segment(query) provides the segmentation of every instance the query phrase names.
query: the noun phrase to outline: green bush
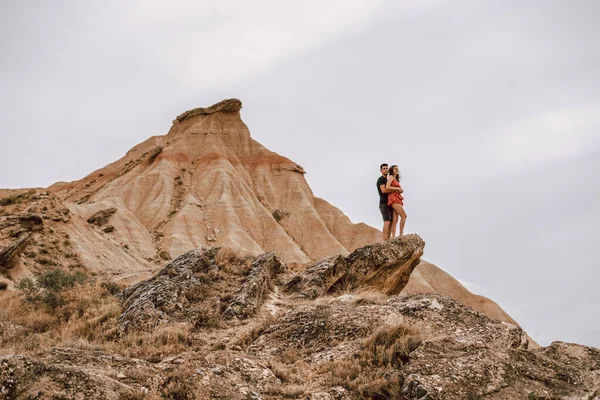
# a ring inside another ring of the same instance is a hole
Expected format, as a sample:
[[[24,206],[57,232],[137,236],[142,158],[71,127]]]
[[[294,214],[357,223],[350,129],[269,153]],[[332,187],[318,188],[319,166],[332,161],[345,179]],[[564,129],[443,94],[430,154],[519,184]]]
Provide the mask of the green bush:
[[[28,198],[36,192],[33,189],[26,192],[7,197],[0,199],[0,206],[6,206],[16,204],[20,204],[23,200],[28,199]]]
[[[114,282],[105,281],[100,284],[102,288],[103,288],[112,295],[115,295],[123,290],[122,286]]]
[[[17,288],[21,291],[26,301],[32,303],[38,303],[46,306],[51,309],[64,304],[64,300],[61,294],[64,290],[71,288],[76,284],[84,283],[87,279],[86,275],[81,272],[76,272],[72,274],[58,269],[48,271],[37,277],[37,279],[29,278],[24,278],[17,284]]]

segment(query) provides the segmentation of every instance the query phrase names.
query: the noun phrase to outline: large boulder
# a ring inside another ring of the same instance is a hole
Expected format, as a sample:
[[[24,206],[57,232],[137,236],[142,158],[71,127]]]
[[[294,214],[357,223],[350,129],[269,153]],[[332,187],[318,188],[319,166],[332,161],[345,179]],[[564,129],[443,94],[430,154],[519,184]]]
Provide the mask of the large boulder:
[[[379,291],[389,295],[399,294],[408,282],[412,272],[419,263],[424,250],[425,242],[416,234],[410,234],[396,238],[368,245],[357,249],[345,258],[339,255],[320,260],[307,267],[306,270],[290,279],[284,287],[290,293],[296,293],[299,297],[315,298],[326,293],[336,293],[361,288]]]
[[[244,261],[236,258],[220,263],[216,260],[220,248],[200,248],[186,253],[178,257],[149,279],[138,283],[126,289],[117,296],[123,301],[124,313],[118,318],[122,331],[139,330],[151,330],[160,323],[178,321],[191,323],[197,327],[217,325],[224,315],[246,318],[254,313],[264,300],[271,286],[271,278],[282,270],[282,264],[272,252],[258,257],[252,262],[249,272],[245,266]]]

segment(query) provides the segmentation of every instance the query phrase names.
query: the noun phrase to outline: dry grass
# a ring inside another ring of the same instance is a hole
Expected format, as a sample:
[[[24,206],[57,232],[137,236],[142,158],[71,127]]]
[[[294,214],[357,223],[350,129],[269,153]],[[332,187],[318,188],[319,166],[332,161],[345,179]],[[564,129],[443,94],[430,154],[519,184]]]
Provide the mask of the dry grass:
[[[159,325],[150,333],[131,333],[122,337],[111,346],[112,350],[124,356],[128,357],[144,359],[151,362],[157,362],[166,357],[174,355],[197,348],[205,343],[204,341],[196,337],[193,332],[194,327],[188,323],[173,323],[168,325]]]
[[[326,293],[335,295],[351,293],[356,289],[356,283],[357,279],[352,275],[348,273],[339,273],[341,274],[330,275],[326,278],[325,285]]]
[[[46,350],[51,347],[67,347],[100,350],[116,353],[127,357],[140,358],[150,361],[159,361],[164,357],[195,349],[204,344],[204,340],[195,335],[193,325],[188,323],[174,323],[167,325],[160,325],[150,333],[138,333],[122,334],[119,329],[117,319],[122,311],[120,303],[110,292],[110,286],[97,283],[89,283],[76,286],[61,293],[64,299],[60,306],[52,309],[28,302],[17,292],[4,292],[0,294],[0,303],[4,305],[0,310],[0,322],[10,322],[24,328],[18,334],[11,337],[0,338],[0,354],[33,353]]]
[[[273,374],[283,382],[292,382],[293,380],[292,376],[292,372],[288,366],[274,360],[269,360],[268,365],[269,369],[273,372]]]
[[[357,293],[355,300],[353,302],[354,306],[355,305],[379,304],[377,305],[385,304],[389,296],[381,292],[370,290],[365,290]]]
[[[403,324],[400,324],[389,327],[382,327],[369,337],[365,343],[362,358],[371,365],[378,366],[385,366],[400,367],[410,360],[410,353],[416,349],[422,342],[422,337],[420,331],[413,327]]]
[[[84,343],[102,345],[115,339],[118,333],[116,321],[116,317],[121,313],[121,307],[117,300],[101,287],[95,284],[85,284],[76,286],[61,293],[63,300],[60,305],[53,309],[26,301],[18,292],[4,293],[0,299],[3,305],[0,311],[0,321],[12,322],[23,327],[24,331],[16,337],[2,339],[2,353],[14,353],[38,351],[55,346],[68,346],[78,342],[80,347]]]
[[[421,329],[413,326],[399,324],[381,328],[372,334],[363,344],[363,352],[352,357],[338,360],[319,366],[315,374],[322,378],[323,386],[341,386],[354,393],[358,398],[377,399],[402,398],[401,390],[403,385],[403,379],[401,373],[402,366],[410,360],[410,353],[416,349],[421,342],[422,338]]]
[[[310,263],[307,263],[303,264],[295,262],[290,262],[292,263],[288,263],[287,266],[289,271],[295,273],[299,273],[304,271]]]
[[[349,358],[331,362],[327,365],[323,365],[319,375],[325,378],[323,382],[324,386],[341,386],[354,393],[358,398],[371,399],[381,399],[402,398],[401,391],[403,382],[399,371],[379,368],[368,365],[360,358]]]
[[[240,346],[245,349],[253,342],[268,328],[277,321],[277,317],[270,314],[268,315],[240,336],[240,337],[236,344]]]
[[[278,385],[269,385],[264,389],[264,393],[270,395],[275,396],[279,396],[276,398],[301,398],[305,395],[307,390],[306,386],[302,385],[288,385],[284,386]]]
[[[215,260],[217,264],[221,266],[234,263],[238,260],[237,251],[229,247],[221,247],[216,255]]]

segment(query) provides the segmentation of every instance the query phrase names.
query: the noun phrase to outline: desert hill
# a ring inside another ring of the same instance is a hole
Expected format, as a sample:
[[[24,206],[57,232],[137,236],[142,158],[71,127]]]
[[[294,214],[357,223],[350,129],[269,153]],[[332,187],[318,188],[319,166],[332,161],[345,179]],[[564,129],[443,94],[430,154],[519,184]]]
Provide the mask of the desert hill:
[[[117,208],[109,223],[115,227],[110,236],[136,249],[142,258],[151,258],[162,253],[174,258],[190,249],[205,246],[227,246],[236,251],[254,255],[274,250],[287,262],[303,263],[336,253],[347,255],[351,251],[377,239],[377,232],[364,224],[354,224],[339,211],[324,200],[315,198],[306,181],[302,167],[288,159],[268,150],[251,138],[249,130],[240,118],[241,101],[233,99],[221,102],[210,107],[191,110],[177,117],[167,135],[151,138],[133,148],[121,159],[76,182],[55,184],[48,189],[64,201],[70,203],[72,212],[86,219],[98,211]]]
[[[195,248],[214,246],[227,248],[240,256],[254,256],[274,250],[283,262],[303,264],[336,254],[347,255],[357,248],[381,240],[379,231],[363,223],[353,224],[341,211],[324,200],[314,196],[304,177],[305,170],[294,162],[267,149],[252,138],[249,130],[240,117],[241,101],[230,98],[207,108],[197,108],[178,115],[167,135],[151,137],[128,151],[125,156],[77,181],[56,183],[47,189],[0,190],[0,251],[8,249],[26,236],[25,241],[10,252],[11,260],[1,266],[12,281],[58,266],[73,270],[81,270],[133,282],[148,276],[167,261]],[[405,294],[436,293],[451,297],[498,320],[515,323],[494,301],[473,294],[450,276],[432,264],[422,261],[404,290]],[[33,226],[30,218],[40,220]]]

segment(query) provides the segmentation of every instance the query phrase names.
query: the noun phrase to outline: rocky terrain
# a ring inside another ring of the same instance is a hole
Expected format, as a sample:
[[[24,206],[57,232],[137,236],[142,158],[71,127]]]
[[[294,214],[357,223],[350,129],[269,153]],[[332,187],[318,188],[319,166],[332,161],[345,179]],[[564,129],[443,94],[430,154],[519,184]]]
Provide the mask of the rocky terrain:
[[[130,150],[123,158],[74,183],[59,182],[46,189],[0,190],[0,329],[0,399],[51,399],[74,398],[113,399],[290,399],[600,399],[600,357],[598,349],[558,342],[541,349],[494,301],[471,293],[446,272],[422,259],[426,243],[416,233],[379,243],[380,231],[364,224],[354,224],[338,209],[313,195],[304,177],[306,171],[291,160],[271,152],[252,139],[240,117],[241,101],[233,99],[180,114],[167,135],[151,138]]]
[[[314,399],[600,399],[600,349],[558,342],[544,348],[530,350],[527,336],[517,325],[494,320],[445,296],[434,294],[400,295],[419,262],[425,242],[414,234],[357,249],[353,254],[322,259],[295,272],[272,253],[242,259],[218,248],[197,248],[178,257],[152,277],[125,288],[114,287],[106,282],[76,282],[57,293],[66,299],[48,304],[44,296],[37,300],[16,293],[5,297],[7,306],[0,313],[0,342],[4,355],[0,356],[0,394],[7,399],[41,398],[147,399],[272,399],[291,398]],[[386,287],[374,284],[380,275],[388,277]],[[44,285],[40,292],[52,290]]]

